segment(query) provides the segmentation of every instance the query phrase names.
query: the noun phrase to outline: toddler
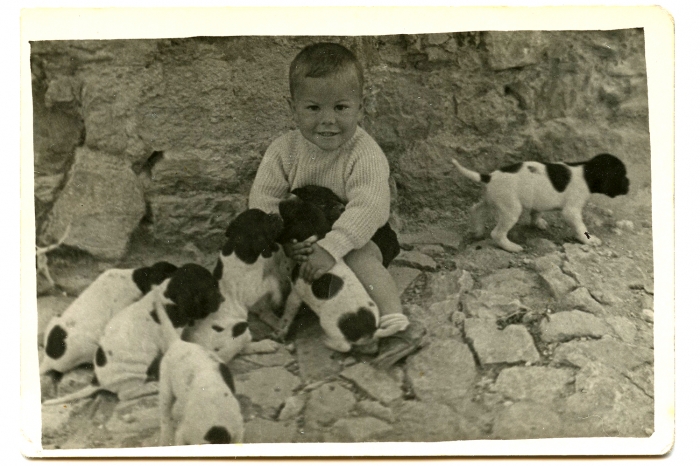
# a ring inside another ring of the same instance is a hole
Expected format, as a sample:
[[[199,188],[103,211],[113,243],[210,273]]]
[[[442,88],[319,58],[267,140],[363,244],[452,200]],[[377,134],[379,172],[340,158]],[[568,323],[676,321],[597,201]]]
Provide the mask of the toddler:
[[[309,185],[323,186],[331,190],[347,204],[345,210],[334,224],[332,230],[322,239],[284,245],[288,256],[301,263],[300,276],[310,282],[322,276],[340,259],[344,259],[377,304],[380,312],[379,332],[383,337],[379,343],[380,356],[375,360],[376,366],[387,367],[421,346],[423,330],[411,325],[403,314],[398,289],[386,267],[399,252],[396,235],[387,223],[390,211],[389,164],[380,147],[358,124],[363,112],[363,72],[358,60],[349,50],[339,44],[317,43],[304,48],[292,62],[289,73],[290,97],[288,101],[297,128],[276,139],[268,148],[258,169],[249,198],[249,207],[269,212],[279,212],[278,205],[292,190]]]

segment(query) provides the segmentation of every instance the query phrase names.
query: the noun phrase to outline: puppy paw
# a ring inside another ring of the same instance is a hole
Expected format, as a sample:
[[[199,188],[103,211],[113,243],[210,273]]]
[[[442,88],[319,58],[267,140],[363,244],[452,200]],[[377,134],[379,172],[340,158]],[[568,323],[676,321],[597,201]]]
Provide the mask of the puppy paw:
[[[509,241],[507,242],[497,242],[497,245],[501,248],[509,252],[514,253],[522,252],[523,251],[523,247]]]
[[[592,235],[589,235],[589,236],[584,243],[593,246],[598,246],[602,245],[602,241],[597,237]]]
[[[546,220],[542,218],[539,218],[534,221],[534,226],[541,230],[545,230],[548,228],[548,224]]]
[[[349,343],[343,340],[330,339],[326,337],[323,341],[324,345],[328,348],[338,352],[345,353],[350,351],[352,347]]]
[[[253,342],[249,343],[243,352],[246,354],[275,353],[279,348],[281,344],[270,339],[266,339],[261,341]]]

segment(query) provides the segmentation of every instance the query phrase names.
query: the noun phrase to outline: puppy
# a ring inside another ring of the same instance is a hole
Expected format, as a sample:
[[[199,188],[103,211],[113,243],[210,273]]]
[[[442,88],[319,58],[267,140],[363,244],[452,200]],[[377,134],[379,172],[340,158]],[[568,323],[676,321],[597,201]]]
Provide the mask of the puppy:
[[[600,154],[585,162],[569,163],[541,163],[532,161],[517,163],[485,175],[466,169],[452,158],[452,162],[463,175],[473,181],[486,184],[486,197],[472,208],[475,224],[475,233],[479,236],[483,236],[483,215],[491,206],[497,210],[497,225],[490,234],[498,246],[510,252],[520,252],[523,248],[507,239],[507,233],[518,221],[523,210],[530,213],[531,223],[541,229],[547,229],[547,223],[541,216],[544,211],[561,210],[563,217],[574,230],[577,239],[582,243],[599,244],[601,240],[589,234],[582,220],[582,209],[592,193],[599,193],[613,198],[619,195],[627,194],[629,190],[629,180],[626,175],[626,167],[621,160],[611,154]]]
[[[156,312],[156,302],[165,299],[169,300],[165,305],[166,312],[173,325],[180,333],[185,326],[198,319],[202,319],[217,309],[224,299],[218,289],[218,284],[209,271],[196,264],[186,264],[175,272],[172,277],[148,293],[140,300],[117,314],[106,326],[94,356],[95,379],[93,384],[63,398],[49,400],[44,404],[58,404],[86,397],[102,390],[113,392],[123,401],[151,394],[156,393],[160,361],[164,352],[161,336],[161,321]]]
[[[164,306],[168,301],[156,301],[156,309],[161,325],[163,345],[167,350],[161,361],[160,368],[159,407],[161,424],[160,445],[193,445],[207,443],[216,444],[243,443],[244,423],[239,404],[235,396],[233,380],[228,368],[217,355],[199,345],[182,341],[179,332],[172,324],[166,313]]]
[[[274,351],[278,345],[270,339],[254,343],[247,324],[248,312],[258,303],[264,299],[267,306],[273,309],[282,309],[285,296],[285,283],[289,279],[279,274],[279,262],[287,259],[276,241],[283,228],[283,222],[279,215],[265,213],[257,209],[249,209],[238,215],[230,224],[226,232],[227,239],[222,249],[213,273],[214,277],[219,281],[219,287],[226,300],[219,310],[185,331],[183,340],[196,343],[214,351],[224,362],[228,362],[237,354],[243,352],[265,352]]]
[[[345,210],[345,205],[339,197],[331,190],[327,188],[314,185],[309,185],[292,190],[291,194],[295,195],[305,202],[313,204],[320,208],[331,227],[334,223],[341,215]]]
[[[51,373],[56,377],[79,365],[92,362],[101,335],[107,323],[120,311],[138,300],[151,290],[152,286],[157,285],[173,275],[177,267],[167,262],[158,262],[149,267],[134,269],[111,269],[104,272],[58,317],[52,318],[44,333],[44,357],[40,366],[40,374]]]
[[[288,297],[282,319],[285,326],[292,320],[302,302],[306,303],[319,317],[325,336],[324,342],[327,347],[340,352],[349,352],[353,345],[363,345],[372,341],[378,328],[379,314],[376,303],[372,300],[359,280],[345,262],[340,259],[328,272],[312,283],[308,283],[299,277],[299,265],[295,266],[292,273],[292,291]],[[305,202],[295,194],[280,203],[279,208],[284,224],[284,230],[278,239],[282,244],[293,239],[301,242],[314,235],[321,239],[331,228],[331,224],[321,208],[310,202]]]

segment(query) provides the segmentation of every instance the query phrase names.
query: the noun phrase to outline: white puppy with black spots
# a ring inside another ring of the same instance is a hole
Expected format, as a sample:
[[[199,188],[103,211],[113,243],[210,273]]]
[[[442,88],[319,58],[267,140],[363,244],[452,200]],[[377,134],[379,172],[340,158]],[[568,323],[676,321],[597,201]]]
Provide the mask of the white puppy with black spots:
[[[288,297],[282,319],[286,325],[293,318],[303,301],[319,316],[320,324],[325,333],[324,344],[335,351],[344,352],[350,351],[354,345],[364,345],[384,335],[385,329],[379,329],[380,318],[377,306],[356,276],[343,260],[339,260],[327,273],[310,283],[299,276],[299,265],[295,266],[292,273],[292,291]],[[322,209],[310,202],[304,201],[294,194],[279,203],[279,210],[284,222],[284,230],[278,239],[281,244],[293,240],[301,242],[313,236],[320,239],[331,230],[331,224]]]
[[[94,356],[95,379],[92,385],[64,397],[47,401],[45,404],[58,404],[86,397],[103,390],[114,393],[122,401],[156,393],[160,361],[164,352],[161,334],[161,322],[156,312],[156,305],[160,300],[167,299],[165,309],[173,326],[181,332],[184,327],[192,322],[205,317],[218,308],[223,299],[219,291],[217,282],[205,268],[195,264],[186,264],[178,269],[173,275],[138,301],[117,314],[106,326]]]
[[[589,233],[582,219],[582,211],[592,193],[603,194],[612,198],[629,193],[629,180],[626,175],[626,167],[620,159],[610,154],[600,154],[587,161],[574,163],[543,163],[531,161],[518,163],[500,169],[488,174],[480,174],[465,168],[452,158],[452,162],[461,174],[473,181],[486,184],[485,198],[472,208],[474,231],[478,237],[483,235],[484,215],[489,209],[496,209],[497,224],[490,236],[500,248],[510,252],[520,252],[523,248],[507,239],[507,234],[518,221],[523,211],[529,213],[532,224],[541,229],[547,229],[547,223],[542,217],[542,212],[553,210],[561,210],[563,218],[574,230],[577,239],[584,244],[599,244],[600,240]]]
[[[60,316],[51,319],[44,333],[44,356],[40,365],[40,374],[50,373],[58,379],[65,372],[82,364],[91,363],[106,325],[116,314],[140,299],[156,285],[173,275],[178,267],[167,262],[158,262],[149,267],[133,269],[110,269],[104,272],[81,293]]]
[[[219,309],[192,327],[186,329],[183,335],[184,340],[196,343],[214,351],[226,363],[238,353],[274,352],[280,346],[270,339],[252,343],[252,336],[248,328],[248,312],[262,301],[269,311],[283,308],[284,300],[288,291],[288,277],[279,272],[283,269],[281,265],[286,259],[276,240],[284,225],[279,215],[267,214],[257,209],[249,209],[238,215],[230,224],[226,231],[227,240],[222,249],[213,273],[214,277],[219,281],[219,288],[226,301]]]
[[[165,305],[172,304],[167,298],[156,302],[157,314],[161,322],[163,345],[167,349],[160,363],[159,401],[160,423],[160,444],[164,446],[175,445],[224,444],[243,442],[244,424],[230,371],[220,358],[213,352],[199,345],[181,340],[180,333],[172,324],[165,311]]]

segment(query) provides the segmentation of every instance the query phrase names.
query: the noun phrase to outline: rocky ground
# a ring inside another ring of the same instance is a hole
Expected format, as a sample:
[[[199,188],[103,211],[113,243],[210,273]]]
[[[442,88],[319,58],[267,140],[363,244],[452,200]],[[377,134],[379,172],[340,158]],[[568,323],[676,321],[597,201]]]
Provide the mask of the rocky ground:
[[[604,242],[598,248],[575,243],[556,213],[547,217],[551,229],[545,232],[519,225],[511,233],[512,239],[526,246],[524,253],[511,254],[494,247],[490,240],[474,240],[466,232],[465,225],[414,226],[415,233],[401,233],[402,252],[390,268],[401,289],[406,315],[428,328],[429,345],[382,373],[372,368],[363,356],[337,354],[325,348],[320,341],[321,330],[313,314],[301,313],[287,343],[272,353],[238,357],[229,363],[246,422],[246,442],[446,441],[451,440],[610,436],[643,437],[653,434],[653,283],[652,238],[648,198],[639,194],[614,211],[592,203],[585,212],[587,224]],[[155,446],[158,434],[157,396],[123,403],[106,394],[69,405],[43,408],[43,444],[46,449]],[[100,265],[86,260],[57,257],[53,269],[59,287],[38,297],[39,327],[42,331],[51,315],[60,313],[100,270]],[[42,381],[44,398],[71,392],[90,382],[91,368],[80,368],[65,375],[59,384]],[[163,257],[181,263],[194,260],[210,267],[215,259],[192,248]],[[138,246],[123,265],[153,260],[153,249]],[[263,324],[253,325],[254,333],[264,334]]]

